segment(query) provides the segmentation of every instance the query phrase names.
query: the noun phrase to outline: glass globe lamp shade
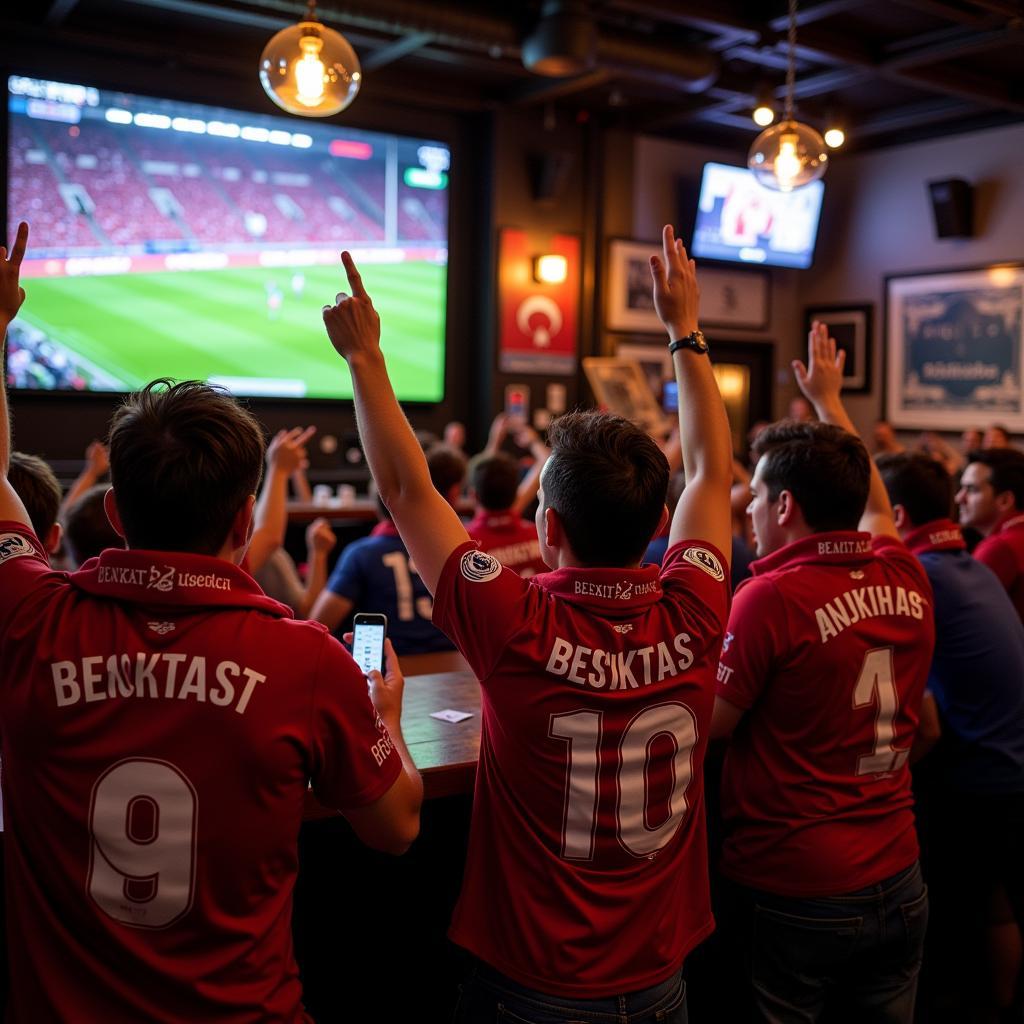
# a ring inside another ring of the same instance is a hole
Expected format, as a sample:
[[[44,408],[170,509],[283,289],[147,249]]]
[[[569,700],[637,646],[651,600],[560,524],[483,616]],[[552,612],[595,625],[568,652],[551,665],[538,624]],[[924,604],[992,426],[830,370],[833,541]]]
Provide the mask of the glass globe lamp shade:
[[[748,157],[748,166],[762,186],[778,191],[788,192],[821,178],[827,169],[828,156],[824,140],[816,130],[805,124],[791,120],[785,120],[760,132],[751,147]]]
[[[349,106],[359,91],[362,79],[360,65],[355,52],[344,36],[314,20],[305,20],[274,35],[265,47],[260,60],[260,82],[273,102],[290,113],[310,117],[326,117],[337,113]]]

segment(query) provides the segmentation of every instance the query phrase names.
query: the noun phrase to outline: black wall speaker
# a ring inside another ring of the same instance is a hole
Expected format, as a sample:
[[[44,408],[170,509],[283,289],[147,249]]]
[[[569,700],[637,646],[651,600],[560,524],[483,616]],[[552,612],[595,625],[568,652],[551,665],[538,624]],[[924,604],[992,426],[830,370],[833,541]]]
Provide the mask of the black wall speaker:
[[[933,212],[936,233],[939,238],[958,237],[964,238],[973,236],[973,187],[967,182],[961,179],[948,179],[928,183]]]
[[[537,202],[552,203],[560,199],[568,184],[569,177],[573,164],[573,154],[562,151],[534,152],[527,157],[527,164],[532,198]]]

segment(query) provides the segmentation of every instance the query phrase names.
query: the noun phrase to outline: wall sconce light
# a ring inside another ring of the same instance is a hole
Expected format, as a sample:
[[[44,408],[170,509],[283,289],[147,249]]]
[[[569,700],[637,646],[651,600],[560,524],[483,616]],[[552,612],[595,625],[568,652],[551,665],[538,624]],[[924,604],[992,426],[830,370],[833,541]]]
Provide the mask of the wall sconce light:
[[[342,34],[325,26],[316,18],[316,0],[309,0],[307,13],[301,22],[275,34],[265,47],[260,60],[260,82],[273,102],[290,113],[310,117],[326,117],[337,113],[349,106],[359,91],[362,80],[360,65],[354,50]]]
[[[568,262],[566,256],[555,254],[546,254],[533,258],[533,276],[535,282],[546,284],[560,284],[566,282],[568,270]]]

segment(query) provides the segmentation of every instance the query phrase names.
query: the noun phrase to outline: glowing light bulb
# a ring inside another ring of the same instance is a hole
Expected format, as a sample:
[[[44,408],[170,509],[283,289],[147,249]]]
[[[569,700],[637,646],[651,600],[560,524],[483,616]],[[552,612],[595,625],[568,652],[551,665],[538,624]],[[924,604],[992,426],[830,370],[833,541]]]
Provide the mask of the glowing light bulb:
[[[774,167],[782,191],[790,191],[802,168],[802,163],[797,152],[797,146],[798,138],[794,135],[784,135],[780,140],[779,151],[776,157]]]
[[[774,122],[775,114],[773,109],[766,104],[759,104],[754,110],[752,116],[755,123],[761,127],[766,127]]]
[[[310,3],[310,9],[304,20],[275,34],[266,45],[260,59],[260,81],[269,98],[285,111],[305,117],[325,117],[333,115],[348,107],[359,91],[362,79],[358,58],[348,41],[341,34],[315,19],[315,4]]]
[[[296,95],[299,102],[309,107],[318,106],[324,96],[325,66],[318,56],[324,44],[318,36],[308,35],[299,40],[303,53],[302,57],[294,62],[294,70],[296,85]]]
[[[834,149],[842,146],[845,141],[845,133],[840,127],[832,127],[827,130],[824,135],[824,140],[829,147]]]

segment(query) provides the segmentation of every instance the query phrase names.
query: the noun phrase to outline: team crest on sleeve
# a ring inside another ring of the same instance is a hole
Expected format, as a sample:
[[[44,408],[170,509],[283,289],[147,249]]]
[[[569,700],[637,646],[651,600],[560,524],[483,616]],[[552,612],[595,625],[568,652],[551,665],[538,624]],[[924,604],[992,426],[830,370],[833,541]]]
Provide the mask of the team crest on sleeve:
[[[715,555],[707,549],[702,547],[689,547],[682,555],[683,559],[700,568],[717,581],[723,581],[725,577],[723,567]]]
[[[31,555],[35,553],[35,549],[27,538],[19,534],[11,533],[0,534],[0,563],[21,556]]]
[[[462,557],[460,564],[460,569],[463,576],[471,582],[488,582],[501,574],[502,566],[500,562],[490,554],[477,550],[469,550]]]

